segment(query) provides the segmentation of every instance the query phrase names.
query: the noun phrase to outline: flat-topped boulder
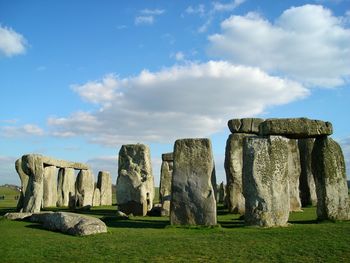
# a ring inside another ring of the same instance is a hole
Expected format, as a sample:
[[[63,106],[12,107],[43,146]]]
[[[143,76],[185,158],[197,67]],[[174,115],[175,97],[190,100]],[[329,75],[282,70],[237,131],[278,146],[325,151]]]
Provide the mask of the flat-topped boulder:
[[[228,121],[228,126],[232,134],[233,133],[241,133],[258,134],[259,132],[259,125],[265,120],[258,118],[244,118],[240,119],[232,119]]]
[[[331,135],[333,132],[332,124],[330,122],[326,122],[319,120],[312,120],[305,118],[283,118],[277,119],[268,119],[261,123],[259,127],[259,131],[260,135],[266,136],[271,135],[278,135],[283,136],[294,139],[311,138],[323,136],[327,135]]]

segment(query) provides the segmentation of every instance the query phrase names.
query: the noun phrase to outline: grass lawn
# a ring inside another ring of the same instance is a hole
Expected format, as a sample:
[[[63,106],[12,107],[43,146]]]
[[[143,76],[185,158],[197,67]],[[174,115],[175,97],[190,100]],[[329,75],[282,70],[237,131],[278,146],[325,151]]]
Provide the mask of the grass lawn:
[[[244,222],[236,215],[227,214],[223,208],[219,206],[218,215],[219,227],[211,228],[192,227],[188,228],[180,228],[169,226],[168,218],[154,217],[134,217],[129,220],[118,220],[114,215],[116,209],[114,206],[94,208],[86,213],[102,218],[108,226],[108,233],[93,236],[77,237],[67,235],[42,229],[39,225],[27,222],[13,221],[6,220],[0,217],[0,262],[305,262],[350,262],[350,222],[326,222],[320,223],[316,221],[315,208],[307,208],[301,213],[292,213],[290,217],[290,227],[266,229],[244,226]],[[7,207],[0,207],[0,215],[11,209]]]

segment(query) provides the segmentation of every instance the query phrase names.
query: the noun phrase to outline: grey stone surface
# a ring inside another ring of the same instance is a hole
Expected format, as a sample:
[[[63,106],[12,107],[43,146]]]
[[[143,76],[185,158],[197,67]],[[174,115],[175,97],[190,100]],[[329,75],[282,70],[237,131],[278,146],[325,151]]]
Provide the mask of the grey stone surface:
[[[23,171],[22,164],[22,158],[20,158],[16,160],[15,164],[15,168],[20,178],[21,182],[21,190],[20,197],[17,204],[17,209],[18,211],[23,207],[24,199],[25,194],[29,179],[29,176]]]
[[[83,207],[88,206],[92,206],[94,190],[94,178],[92,173],[91,170],[81,170],[78,174],[77,178],[76,179],[76,201],[76,205]],[[78,198],[81,201],[77,202]]]
[[[151,162],[150,153],[148,146],[141,144],[131,144],[129,145],[123,145],[119,152],[119,156],[118,175],[116,188],[118,209],[126,214],[141,215],[145,215],[153,208],[154,190],[154,181]]]
[[[331,135],[333,132],[332,125],[330,122],[326,122],[319,120],[312,120],[305,118],[284,118],[280,119],[268,119],[261,123],[259,129],[260,135],[266,136],[271,135],[279,135],[294,139],[309,138],[317,137],[325,135]]]
[[[308,139],[299,139],[298,142],[300,157],[301,170],[299,190],[300,190],[300,195],[301,203],[303,207],[310,206],[308,205],[316,206],[317,202],[317,199],[315,183],[311,165],[312,161],[312,151],[314,143],[313,137]]]
[[[225,192],[225,186],[223,182],[221,182],[219,188],[219,195],[218,202],[220,203],[224,203],[226,194],[225,195],[226,190]]]
[[[232,134],[233,133],[239,133],[258,134],[259,132],[259,125],[265,120],[258,118],[244,118],[240,119],[232,119],[228,121],[228,126]]]
[[[159,191],[160,201],[162,205],[163,212],[162,216],[163,215],[169,216],[170,212],[171,191],[171,187],[173,168],[173,153],[169,153],[167,154],[163,154],[162,157],[163,162],[162,163],[161,167],[160,184]],[[170,157],[169,156],[172,158],[164,158],[164,156]]]
[[[43,206],[44,208],[51,207],[56,207],[57,199],[57,168],[54,166],[45,166],[44,169],[43,191]]]
[[[215,173],[213,156],[211,143],[209,139],[180,139],[175,142],[174,151],[174,165],[172,185],[172,191],[170,215],[170,221],[172,225],[216,225],[217,221],[216,216],[216,205],[215,194],[212,183],[212,177]]]
[[[95,188],[93,196],[93,201],[92,206],[97,207],[95,206],[100,206],[101,204],[101,193],[99,188]]]
[[[57,206],[60,207],[68,207],[69,205],[69,195],[74,196],[75,194],[75,182],[76,178],[75,173],[73,168],[60,168],[58,172],[57,193]]]
[[[101,189],[100,190],[101,196],[101,204],[102,206],[107,205],[112,205],[112,185],[111,176],[109,172],[105,171],[100,171],[98,174],[97,188]]]
[[[89,166],[83,163],[73,162],[63,160],[59,160],[46,156],[42,156],[41,154],[42,162],[46,165],[51,166],[55,166],[59,168],[72,168],[78,170],[88,170],[89,168]]]
[[[319,220],[349,220],[350,218],[348,189],[347,182],[344,157],[341,148],[337,142],[330,138],[326,137],[321,137],[316,139],[314,145],[312,153],[312,168],[315,178],[317,198],[317,215]]]
[[[290,202],[289,198],[288,169],[288,139],[278,136],[271,136],[267,138],[263,137],[247,137],[245,140],[244,149],[243,190],[245,201],[245,220],[246,224],[264,227],[283,226],[287,225],[289,213],[289,206]]]
[[[13,212],[14,213],[9,212],[4,215],[4,218],[11,220],[23,220],[28,218],[33,214],[28,212],[27,213],[23,213]]]
[[[289,183],[290,205],[290,211],[301,211],[301,205],[299,187],[299,179],[301,174],[300,157],[299,149],[297,140],[293,139],[289,139],[288,144],[288,171]]]
[[[169,152],[171,153],[166,153],[162,154],[162,161],[168,161],[173,162],[173,157],[174,159],[173,154],[173,152]]]
[[[256,136],[251,134],[239,133],[230,134],[228,138],[226,143],[225,158],[225,163],[224,163],[226,175],[226,200],[228,209],[230,213],[238,213],[243,215],[245,210],[245,200],[243,194],[242,178],[243,168],[243,147],[244,139],[248,136]]]
[[[78,214],[66,212],[57,212],[53,213],[43,213],[39,215],[32,214],[31,221],[39,223],[46,229],[54,231],[59,231],[71,235],[80,236],[84,236],[101,233],[107,233],[107,227],[104,222],[97,218],[85,215]]]

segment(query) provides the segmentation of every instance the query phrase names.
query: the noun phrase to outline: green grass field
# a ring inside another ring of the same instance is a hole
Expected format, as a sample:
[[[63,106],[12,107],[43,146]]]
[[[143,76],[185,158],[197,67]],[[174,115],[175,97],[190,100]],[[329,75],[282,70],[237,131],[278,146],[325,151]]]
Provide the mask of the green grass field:
[[[350,222],[316,222],[315,208],[307,208],[301,213],[292,213],[290,217],[290,227],[266,229],[244,226],[244,222],[236,215],[229,214],[220,206],[218,210],[218,227],[211,228],[193,227],[186,228],[170,227],[168,218],[160,217],[134,217],[128,220],[120,220],[114,217],[116,206],[94,208],[86,213],[100,218],[108,225],[108,233],[93,236],[81,237],[75,237],[42,229],[39,225],[28,222],[12,221],[0,218],[0,262],[305,262],[350,262]],[[11,209],[7,207],[0,207],[0,216]]]

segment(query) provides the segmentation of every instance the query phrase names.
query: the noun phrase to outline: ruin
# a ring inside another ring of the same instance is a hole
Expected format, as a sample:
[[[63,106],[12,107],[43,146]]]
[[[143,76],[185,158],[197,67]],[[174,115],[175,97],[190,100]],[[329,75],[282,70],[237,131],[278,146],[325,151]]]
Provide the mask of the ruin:
[[[164,153],[166,154],[162,154],[162,161],[160,178],[159,195],[160,202],[162,207],[161,214],[164,216],[169,216],[170,212],[171,190],[171,185],[173,169],[173,153]]]
[[[175,142],[174,149],[174,166],[171,190],[171,198],[170,221],[171,225],[216,225],[217,221],[216,216],[216,200],[213,185],[216,186],[215,171],[214,162],[212,154],[212,147],[209,139],[180,139]]]
[[[107,205],[112,205],[112,182],[110,173],[106,171],[99,171],[98,175],[97,186],[97,187],[100,191],[100,205],[104,206]]]
[[[148,146],[141,144],[130,144],[128,145],[123,145],[119,151],[118,172],[117,185],[116,185],[118,209],[124,213],[129,214],[145,216],[153,207],[154,189],[154,181],[151,164],[150,153]]]

